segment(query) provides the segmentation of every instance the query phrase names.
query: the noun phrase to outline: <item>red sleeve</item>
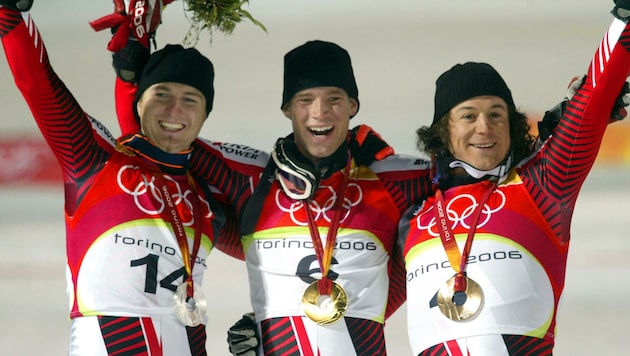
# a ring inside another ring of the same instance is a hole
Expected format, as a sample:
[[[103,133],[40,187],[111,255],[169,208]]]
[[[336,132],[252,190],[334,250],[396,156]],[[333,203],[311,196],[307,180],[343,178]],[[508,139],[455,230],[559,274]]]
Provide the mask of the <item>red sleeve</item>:
[[[402,253],[401,248],[398,242],[396,242],[393,250],[390,254],[390,258],[388,267],[389,281],[388,302],[385,317],[387,319],[401,306],[406,302],[406,270]]]
[[[269,156],[264,152],[242,145],[213,142],[198,139],[193,142],[193,151],[191,157],[191,174],[218,189],[221,194],[214,199],[222,205],[226,215],[226,224],[215,241],[215,246],[223,252],[233,257],[243,260],[244,254],[240,240],[240,215],[259,181]]]
[[[28,12],[21,13],[0,6],[0,35],[8,63],[16,84],[30,109],[44,138],[60,164],[66,189],[66,210],[71,215],[85,188],[89,186],[95,167],[105,163],[114,149],[114,138],[100,123],[87,115],[82,109],[72,94],[51,67],[46,49],[40,34]]]
[[[208,141],[201,139],[197,139],[192,143],[193,151],[191,157],[191,173],[217,188],[227,197],[229,204],[235,208],[237,214],[240,215],[246,203],[251,196],[260,179],[265,166],[269,158],[269,153],[242,145]]]
[[[552,226],[557,236],[563,241],[569,241],[571,218],[579,192],[596,159],[616,99],[621,91],[630,72],[630,25],[615,19],[603,38],[592,59],[584,82],[569,102],[564,113],[552,135],[532,159],[524,163],[520,170],[528,189]]]
[[[432,194],[432,188],[430,174],[430,162],[417,158],[410,157],[406,158],[391,157],[376,164],[384,164],[388,161],[393,162],[379,169],[377,174],[397,206],[401,217],[412,204],[422,201]],[[389,285],[388,292],[388,302],[385,316],[387,320],[406,300],[406,273],[405,262],[403,257],[400,239],[397,238],[393,248],[390,252],[390,258],[388,264]],[[375,168],[373,164],[370,168]]]
[[[224,196],[217,196],[216,193],[213,197],[225,214],[226,221],[214,242],[217,249],[230,256],[241,260],[245,259],[244,253],[240,239],[241,238],[239,219],[233,206],[228,203]]]
[[[137,89],[136,85],[122,80],[116,76],[115,85],[115,103],[117,116],[122,136],[140,131],[140,123],[136,120],[133,109],[135,96]]]

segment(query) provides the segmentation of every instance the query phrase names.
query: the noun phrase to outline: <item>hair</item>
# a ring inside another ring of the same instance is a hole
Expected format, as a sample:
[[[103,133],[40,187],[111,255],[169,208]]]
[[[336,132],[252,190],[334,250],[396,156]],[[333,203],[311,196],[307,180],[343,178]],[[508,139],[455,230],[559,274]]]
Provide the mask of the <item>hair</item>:
[[[523,113],[514,108],[508,108],[509,121],[510,141],[511,149],[515,163],[520,161],[534,152],[534,147],[535,137],[531,134],[527,116]],[[417,147],[421,152],[425,152],[431,157],[436,153],[445,151],[450,153],[450,149],[449,145],[450,139],[449,124],[450,110],[432,126],[423,126],[416,130],[417,138]]]

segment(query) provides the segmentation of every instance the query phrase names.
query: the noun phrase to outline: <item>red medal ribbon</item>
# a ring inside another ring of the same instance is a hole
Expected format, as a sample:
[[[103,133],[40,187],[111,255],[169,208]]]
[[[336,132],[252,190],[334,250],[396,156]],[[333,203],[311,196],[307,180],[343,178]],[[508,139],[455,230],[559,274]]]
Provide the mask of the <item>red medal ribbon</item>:
[[[332,257],[336,238],[341,217],[341,212],[345,195],[345,191],[349,180],[351,161],[350,154],[348,154],[348,162],[343,172],[342,170],[343,177],[337,198],[334,205],[335,213],[328,232],[326,242],[326,246],[324,249],[322,240],[310,207],[310,199],[304,203],[304,207],[309,220],[309,228],[316,254],[317,259],[322,273],[322,277],[318,282],[318,287],[320,295],[330,295],[332,288],[332,282],[328,276],[329,269],[332,261]]]
[[[188,182],[192,191],[192,210],[194,222],[194,232],[193,251],[190,253],[184,226],[178,214],[167,186],[166,180],[160,172],[154,172],[160,186],[160,190],[163,194],[166,206],[168,209],[168,217],[171,223],[182,254],[185,270],[187,274],[187,297],[194,297],[193,269],[200,246],[201,238],[201,205],[199,201],[198,192],[195,181],[187,171]]]
[[[452,267],[456,273],[454,284],[454,292],[463,292],[467,289],[466,276],[466,267],[476,229],[483,207],[496,187],[496,183],[487,181],[488,186],[482,196],[479,203],[475,208],[472,217],[473,220],[462,252],[460,251],[445,210],[445,200],[439,187],[435,187],[435,194],[434,209],[437,221],[437,225],[441,240],[444,248]]]
[[[194,232],[193,251],[190,255],[185,229],[176,209],[163,174],[159,169],[157,165],[151,157],[145,156],[141,153],[127,147],[118,142],[116,146],[117,150],[125,154],[136,158],[138,164],[148,168],[153,174],[160,186],[160,190],[164,197],[166,208],[168,209],[167,218],[170,221],[179,246],[181,251],[185,270],[187,274],[186,282],[187,284],[187,297],[190,298],[194,297],[193,270],[200,246],[202,221],[201,208],[196,182],[189,172],[185,172],[192,192],[192,211],[194,224],[193,228]],[[209,230],[211,242],[213,239],[213,231],[212,228]],[[148,162],[141,159],[138,154],[151,161]]]

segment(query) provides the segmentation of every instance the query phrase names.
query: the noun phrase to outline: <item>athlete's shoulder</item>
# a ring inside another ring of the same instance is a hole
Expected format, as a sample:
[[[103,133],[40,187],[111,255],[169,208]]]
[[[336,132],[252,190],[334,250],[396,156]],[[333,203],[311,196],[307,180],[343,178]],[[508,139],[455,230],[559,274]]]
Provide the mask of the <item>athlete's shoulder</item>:
[[[200,138],[195,141],[197,147],[211,154],[218,155],[223,159],[229,161],[251,166],[255,166],[264,168],[271,157],[267,152],[246,145],[240,144],[216,141],[212,141],[207,139]]]
[[[431,167],[431,161],[415,156],[402,154],[393,154],[381,160],[374,161],[370,166],[370,169],[375,173],[395,172],[416,171],[428,171]]]
[[[86,115],[90,123],[94,133],[100,142],[109,147],[114,148],[116,145],[117,140],[107,128],[107,127],[98,120],[91,116],[87,114]]]

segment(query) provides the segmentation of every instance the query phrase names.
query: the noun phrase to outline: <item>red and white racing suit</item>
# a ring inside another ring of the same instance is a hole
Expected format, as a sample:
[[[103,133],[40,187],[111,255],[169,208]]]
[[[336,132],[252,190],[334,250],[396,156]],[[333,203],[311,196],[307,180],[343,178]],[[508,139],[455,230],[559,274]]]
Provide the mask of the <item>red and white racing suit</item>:
[[[206,174],[208,167],[227,165],[230,169],[222,168],[213,171],[231,172],[217,185],[234,203],[241,216],[241,240],[249,275],[251,302],[259,324],[263,355],[385,355],[384,320],[405,301],[404,272],[396,239],[398,222],[402,214],[413,201],[430,195],[429,162],[414,157],[392,156],[373,163],[369,167],[352,165],[348,186],[343,197],[336,190],[344,173],[340,169],[320,182],[319,188],[309,205],[315,217],[318,231],[325,242],[334,212],[333,207],[337,199],[344,199],[330,274],[348,293],[349,303],[344,318],[332,325],[318,325],[309,319],[301,306],[302,297],[308,285],[321,275],[304,209],[304,202],[290,199],[284,192],[271,171],[262,172],[269,161],[269,155],[245,146],[205,142],[197,140],[193,152],[193,172],[211,181],[218,181],[217,177]],[[251,184],[251,173],[262,178],[259,184]],[[217,148],[224,156],[217,160]]]
[[[414,355],[551,355],[554,342],[557,312],[563,289],[570,236],[570,224],[578,193],[595,161],[614,103],[630,71],[630,26],[615,19],[603,40],[589,68],[585,81],[568,104],[567,109],[551,137],[531,156],[521,162],[501,180],[484,204],[481,197],[487,189],[493,189],[494,182],[486,181],[451,187],[444,191],[444,220],[439,213],[433,197],[410,209],[401,222],[400,232],[407,272],[408,326],[409,339]],[[466,268],[467,277],[479,284],[484,296],[480,312],[470,319],[454,321],[442,314],[438,302],[438,292],[455,273],[442,242],[441,223],[450,225],[460,251],[464,249],[468,231],[476,228]],[[483,204],[477,224],[472,223],[473,212],[478,204]]]
[[[197,229],[200,246],[192,267],[193,281],[201,287],[207,257],[213,247],[229,236],[238,239],[238,233],[227,233],[226,219],[234,219],[217,189],[200,180],[190,180],[187,173],[190,151],[173,154],[163,152],[141,134],[126,136],[116,141],[106,128],[85,113],[51,67],[42,39],[29,14],[16,12],[0,6],[0,37],[16,83],[28,104],[44,137],[58,160],[62,170],[64,187],[67,252],[67,281],[72,329],[70,354],[106,355],[119,352],[138,355],[205,355],[205,325],[186,327],[177,320],[174,311],[174,291],[188,277],[182,254],[169,214],[178,215],[191,253]],[[174,208],[168,210],[168,196]]]
[[[346,173],[340,170],[323,180],[314,197],[307,201],[294,201],[286,195],[276,179],[264,195],[255,195],[250,202],[257,214],[244,214],[242,225],[252,223],[252,229],[242,229],[242,239],[250,280],[250,294],[256,316],[260,323],[263,348],[266,355],[385,355],[384,322],[387,315],[389,284],[394,281],[401,283],[400,274],[388,275],[390,261],[399,251],[396,247],[397,226],[402,212],[409,203],[406,197],[414,194],[404,189],[418,182],[418,174],[423,174],[425,186],[415,186],[416,192],[426,194],[428,175],[426,161],[395,156],[376,162],[369,167],[351,165],[349,181],[344,194],[340,195],[338,190]],[[306,209],[310,209],[325,247],[335,215],[335,201],[343,199],[329,277],[344,289],[348,296],[348,306],[343,318],[332,325],[319,325],[305,316],[302,299],[307,287],[321,277],[321,270],[315,252]],[[392,303],[400,290],[389,293]]]

